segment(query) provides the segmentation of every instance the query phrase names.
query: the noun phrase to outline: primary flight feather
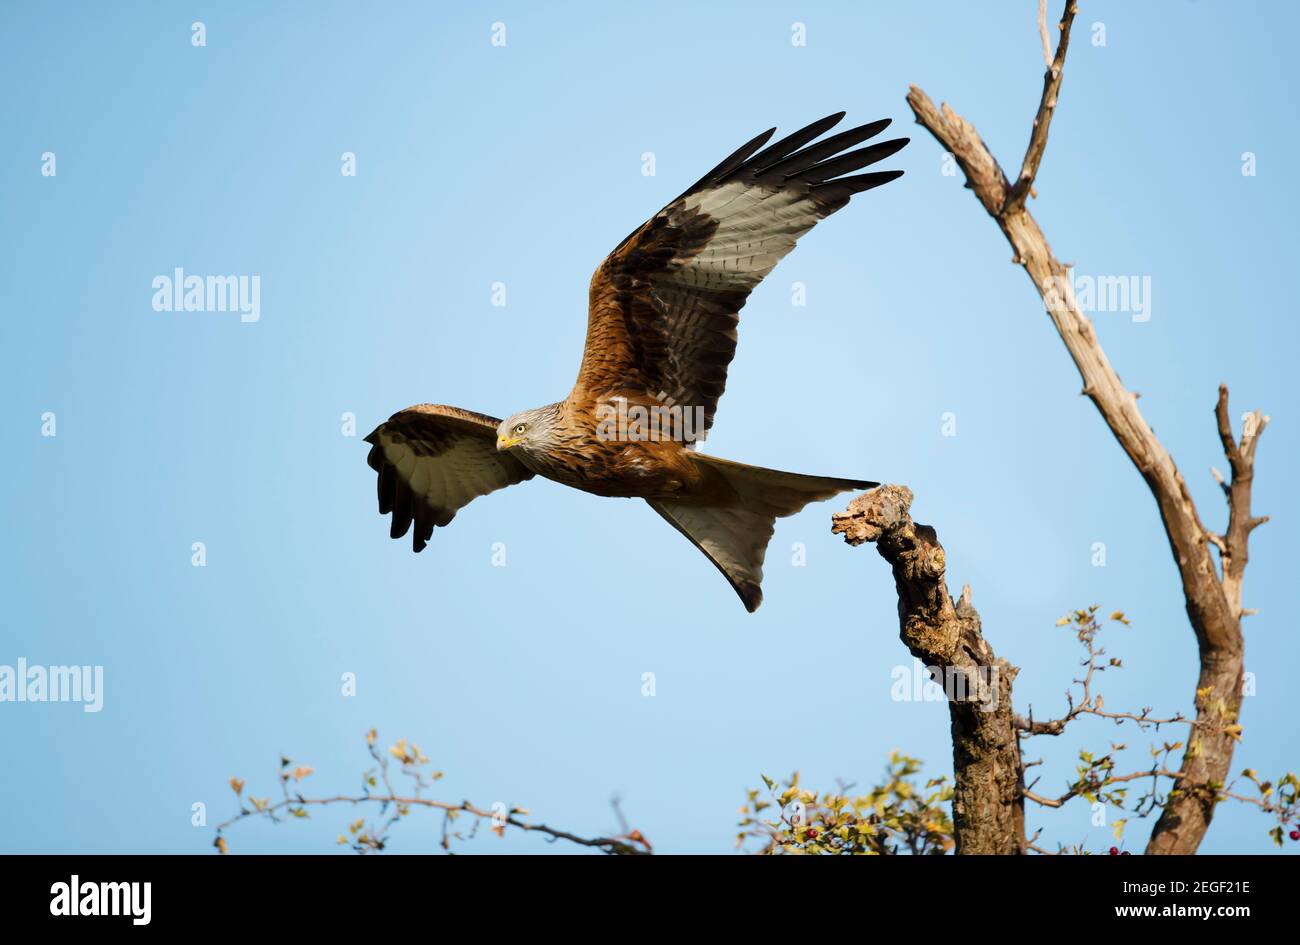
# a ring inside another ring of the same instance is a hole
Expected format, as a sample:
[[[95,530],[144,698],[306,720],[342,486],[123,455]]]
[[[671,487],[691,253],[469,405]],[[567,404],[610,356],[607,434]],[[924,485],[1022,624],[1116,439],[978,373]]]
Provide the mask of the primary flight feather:
[[[895,139],[851,150],[890,124],[887,118],[815,141],[844,117],[841,111],[767,146],[775,128],[749,141],[625,238],[600,265],[591,280],[586,344],[577,380],[567,399],[501,420],[453,407],[427,404],[400,410],[368,436],[370,465],[378,474],[379,512],[392,515],[390,536],[400,538],[413,528],[413,550],[423,550],[435,527],[447,525],[459,509],[477,497],[538,475],[601,496],[641,498],[714,562],[752,613],[761,604],[762,563],[776,520],[843,491],[874,487],[874,482],[803,475],[750,466],[698,453],[693,446],[710,428],[736,346],[739,312],[752,290],[815,224],[844,206],[852,196],[898,178],[901,170],[852,174],[899,151],[908,139]]]

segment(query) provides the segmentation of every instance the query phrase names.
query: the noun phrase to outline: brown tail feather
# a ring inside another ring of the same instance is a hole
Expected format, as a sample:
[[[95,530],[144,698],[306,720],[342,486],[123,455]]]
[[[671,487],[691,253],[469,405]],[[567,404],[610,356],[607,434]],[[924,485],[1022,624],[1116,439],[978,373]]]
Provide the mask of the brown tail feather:
[[[796,474],[747,465],[694,452],[692,460],[719,474],[734,491],[734,498],[726,503],[705,505],[696,500],[647,500],[651,507],[700,549],[727,578],[749,612],[754,612],[762,602],[762,566],[767,546],[773,534],[775,519],[792,515],[811,502],[827,499],[846,491],[872,488],[879,484],[873,482]]]

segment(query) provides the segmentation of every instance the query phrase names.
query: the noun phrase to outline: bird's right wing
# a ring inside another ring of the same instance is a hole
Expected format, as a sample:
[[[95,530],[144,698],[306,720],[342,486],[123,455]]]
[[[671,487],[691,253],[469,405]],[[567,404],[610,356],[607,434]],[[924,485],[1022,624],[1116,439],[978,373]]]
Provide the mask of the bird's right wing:
[[[510,454],[496,450],[498,419],[450,406],[425,404],[408,408],[393,415],[364,439],[372,445],[367,462],[378,473],[378,498],[380,514],[392,513],[391,538],[403,538],[414,521],[413,551],[422,551],[436,526],[448,525],[458,510],[477,497],[531,478],[535,475]]]

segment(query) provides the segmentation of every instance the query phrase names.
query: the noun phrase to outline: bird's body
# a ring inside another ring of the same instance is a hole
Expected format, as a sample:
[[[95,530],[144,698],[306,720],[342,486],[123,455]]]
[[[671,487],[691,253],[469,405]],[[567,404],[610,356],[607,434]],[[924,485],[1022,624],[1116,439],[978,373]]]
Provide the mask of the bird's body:
[[[665,438],[628,439],[602,438],[598,432],[597,405],[583,400],[567,401],[540,409],[547,414],[554,412],[554,432],[543,439],[532,441],[526,439],[510,448],[521,463],[533,473],[561,484],[604,497],[665,499],[706,494],[707,477],[696,465],[682,442]],[[630,411],[640,405],[649,410],[652,406],[628,399]],[[507,442],[510,438],[506,421],[501,436]]]
[[[852,195],[898,177],[901,171],[842,176],[899,151],[906,138],[840,153],[880,132],[889,120],[873,123],[809,144],[841,119],[842,113],[820,121],[760,151],[772,130],[749,142],[631,234],[601,264],[591,281],[586,348],[578,378],[566,400],[513,415],[504,421],[452,407],[425,404],[400,411],[370,434],[370,465],[377,471],[380,512],[393,514],[392,537],[401,537],[414,525],[413,547],[417,551],[471,499],[537,475],[601,497],[642,498],[718,566],[751,612],[761,603],[762,561],[776,519],[845,490],[875,486],[874,482],[802,475],[748,466],[700,453],[694,446],[710,428],[737,340],[738,313],[753,288],[814,224],[846,204]]]

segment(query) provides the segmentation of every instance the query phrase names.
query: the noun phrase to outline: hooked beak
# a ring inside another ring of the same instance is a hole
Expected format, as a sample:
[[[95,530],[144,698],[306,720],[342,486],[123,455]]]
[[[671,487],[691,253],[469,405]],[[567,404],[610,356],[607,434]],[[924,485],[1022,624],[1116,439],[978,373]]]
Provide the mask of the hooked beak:
[[[523,438],[519,437],[510,437],[503,435],[499,435],[497,441],[497,451],[503,451],[508,450],[517,444]]]

